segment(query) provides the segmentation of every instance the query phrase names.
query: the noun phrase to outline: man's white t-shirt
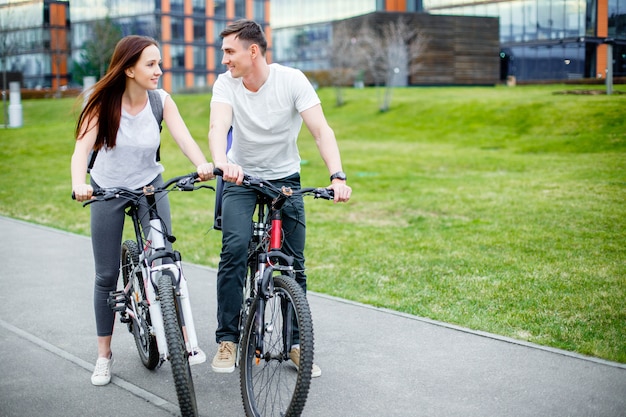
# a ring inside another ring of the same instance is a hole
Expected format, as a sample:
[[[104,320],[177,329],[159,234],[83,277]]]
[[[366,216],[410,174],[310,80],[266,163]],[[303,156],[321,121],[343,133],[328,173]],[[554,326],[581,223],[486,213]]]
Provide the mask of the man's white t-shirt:
[[[102,148],[98,152],[94,165],[91,170],[90,175],[99,186],[104,188],[125,187],[135,189],[140,188],[148,184],[164,171],[163,166],[156,161],[156,153],[160,143],[160,130],[150,104],[150,100],[147,100],[145,108],[136,115],[131,115],[122,109],[120,124],[116,140],[116,146],[111,149]],[[162,89],[158,89],[159,96],[164,106],[165,100],[169,94]]]
[[[302,124],[300,113],[320,103],[320,99],[305,75],[299,70],[276,64],[269,64],[270,73],[265,83],[256,93],[246,89],[241,78],[233,78],[230,72],[220,74],[213,87],[212,101],[229,104],[233,110],[233,142],[228,154],[229,162],[242,166],[246,173],[270,180],[283,178],[300,171],[300,158],[297,144],[297,140]]]

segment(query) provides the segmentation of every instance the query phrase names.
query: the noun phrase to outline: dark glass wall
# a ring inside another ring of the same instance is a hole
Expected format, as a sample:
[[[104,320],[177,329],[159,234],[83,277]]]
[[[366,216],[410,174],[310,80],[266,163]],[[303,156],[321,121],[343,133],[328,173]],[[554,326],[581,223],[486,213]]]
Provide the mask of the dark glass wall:
[[[595,61],[596,44],[589,43],[583,44],[579,41],[581,37],[597,37],[598,0],[522,0],[481,2],[454,0],[423,0],[423,8],[430,13],[466,15],[498,16],[500,20],[500,40],[502,47],[501,60],[502,66],[501,77],[512,75],[521,80],[561,80],[596,76]],[[626,0],[608,0],[608,36],[616,39],[617,43],[614,47],[614,76],[626,76]]]

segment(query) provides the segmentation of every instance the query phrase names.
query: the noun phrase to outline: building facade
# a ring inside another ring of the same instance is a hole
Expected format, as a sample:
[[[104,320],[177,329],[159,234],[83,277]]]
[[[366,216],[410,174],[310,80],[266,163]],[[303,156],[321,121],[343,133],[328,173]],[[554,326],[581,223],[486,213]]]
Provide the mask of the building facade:
[[[332,21],[373,12],[419,12],[442,15],[495,17],[499,19],[500,55],[500,79],[514,75],[519,81],[562,80],[584,78],[602,78],[606,76],[609,64],[607,60],[608,42],[612,43],[612,66],[613,76],[626,76],[626,0],[349,0],[338,2],[331,0],[272,0],[272,21],[275,61],[307,70],[331,69],[329,46],[332,41]]]
[[[239,18],[254,19],[262,25],[268,35],[271,60],[270,0],[74,0],[70,1],[44,0],[0,0],[0,50],[1,56],[0,71],[22,74],[22,86],[28,88],[54,88],[75,84],[71,72],[74,63],[83,59],[83,49],[87,41],[94,39],[94,28],[97,23],[107,19],[120,30],[122,36],[133,34],[152,36],[162,45],[162,87],[169,91],[178,92],[212,85],[218,74],[226,69],[221,64],[221,41],[219,34],[229,22]],[[3,49],[1,45],[13,45]]]
[[[333,64],[329,50],[333,37],[333,22],[375,12],[417,12],[435,15],[494,17],[499,19],[500,63],[500,78],[514,76],[521,81],[558,80],[584,78],[604,78],[610,68],[613,76],[626,77],[626,0],[274,0],[71,0],[0,0],[0,70],[5,81],[18,78],[25,88],[56,88],[79,84],[73,75],[74,64],[82,59],[85,43],[94,37],[94,26],[107,17],[121,30],[121,34],[144,34],[155,38],[162,44],[163,68],[162,86],[170,91],[176,92],[211,86],[219,73],[225,70],[221,64],[221,43],[219,33],[229,21],[243,17],[257,20],[268,33],[269,60],[306,70],[331,70]],[[454,28],[439,28],[445,32]]]
[[[513,75],[519,80],[535,81],[540,80],[557,80],[583,78],[605,78],[609,65],[607,58],[609,43],[612,43],[612,66],[613,76],[626,77],[626,0],[505,0],[493,1],[423,0],[424,10],[432,14],[438,14],[472,16],[495,16],[500,18],[501,68],[501,76]]]
[[[67,85],[70,81],[70,26],[69,3],[65,1],[44,0],[28,1],[20,1],[0,0],[0,71],[2,71],[3,84],[13,81],[19,81],[22,86],[30,88],[51,87],[55,89],[59,86]]]
[[[107,16],[121,29],[123,35],[135,34],[152,36],[160,42],[162,51],[162,87],[173,92],[197,89],[212,85],[219,73],[226,70],[221,64],[221,40],[219,34],[229,22],[239,18],[253,19],[260,23],[271,37],[269,21],[270,11],[270,0],[264,0],[82,0],[71,0],[71,9],[74,58],[78,59],[82,41],[91,38],[93,25]],[[96,9],[93,4],[99,1],[102,6]]]
[[[329,70],[332,66],[331,46],[333,37],[333,22],[377,12],[417,12],[422,11],[422,0],[272,0],[272,12],[271,21],[275,62],[296,67],[304,71]]]

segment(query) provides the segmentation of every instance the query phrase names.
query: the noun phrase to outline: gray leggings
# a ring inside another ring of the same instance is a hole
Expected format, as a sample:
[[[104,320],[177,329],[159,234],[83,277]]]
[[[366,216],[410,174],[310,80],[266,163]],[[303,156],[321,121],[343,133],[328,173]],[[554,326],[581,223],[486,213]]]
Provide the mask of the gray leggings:
[[[113,332],[115,314],[108,304],[109,293],[116,290],[120,267],[121,257],[121,246],[125,216],[125,210],[128,205],[128,201],[121,198],[106,201],[102,201],[91,204],[91,239],[95,265],[94,304],[97,332],[97,336],[110,336]],[[163,221],[164,229],[171,232],[171,221],[169,201],[166,193],[156,194],[158,212]],[[149,230],[149,221],[147,205],[143,198],[139,210],[139,216],[146,235]],[[156,187],[164,185],[160,174],[150,183]],[[92,179],[91,183],[94,188],[100,188]]]

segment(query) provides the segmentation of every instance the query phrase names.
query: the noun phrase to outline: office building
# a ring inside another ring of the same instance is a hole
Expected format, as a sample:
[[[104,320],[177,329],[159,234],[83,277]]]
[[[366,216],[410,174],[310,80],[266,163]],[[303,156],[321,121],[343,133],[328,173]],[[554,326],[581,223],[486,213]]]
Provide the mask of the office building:
[[[544,81],[605,77],[609,70],[617,77],[626,77],[626,0],[270,0],[71,0],[0,0],[0,69],[4,80],[20,80],[23,87],[56,89],[61,86],[80,86],[80,80],[75,65],[83,60],[85,43],[94,38],[94,26],[108,17],[123,34],[143,34],[155,37],[162,44],[163,68],[162,86],[172,92],[209,88],[222,70],[219,33],[228,22],[241,17],[257,20],[268,33],[270,61],[291,65],[306,71],[331,69],[333,64],[329,52],[333,34],[333,22],[377,12],[403,12],[462,17],[469,16],[498,18],[499,24],[499,77],[515,76],[519,81]],[[438,32],[454,29],[443,27]]]
[[[226,69],[221,64],[221,41],[219,34],[227,23],[238,18],[256,19],[271,35],[269,24],[269,0],[78,0],[66,1],[44,0],[0,0],[0,70],[22,75],[22,86],[28,88],[57,88],[57,85],[80,84],[71,76],[74,65],[81,62],[86,41],[94,40],[94,27],[107,19],[119,30],[121,35],[135,34],[151,36],[160,42],[162,54],[162,87],[173,92],[197,89],[212,85],[218,74]],[[4,49],[1,45],[14,45]]]
[[[499,19],[500,58],[501,62],[500,78],[515,77],[520,81],[546,81],[605,77],[608,69],[607,53],[612,52],[612,66],[613,76],[626,77],[626,0],[349,0],[338,2],[334,0],[272,0],[272,23],[275,61],[295,66],[308,71],[328,69],[332,66],[329,51],[332,35],[332,22],[354,16],[375,12],[420,12],[434,15],[477,16],[495,17]],[[609,46],[606,42],[612,43],[612,51],[607,50]]]
[[[6,89],[10,81],[19,81],[23,87],[32,88],[66,86],[70,80],[70,25],[69,2],[65,1],[44,0],[32,1],[0,0],[0,69],[2,73],[1,88],[6,82]]]
[[[608,70],[607,52],[612,52],[612,69],[614,77],[626,77],[626,0],[527,0],[489,1],[423,0],[424,10],[432,14],[438,14],[472,16],[497,16],[500,20],[500,35],[502,66],[501,74],[503,78],[509,74],[520,80],[532,81],[545,80],[560,80],[584,78],[605,78]],[[607,50],[611,42],[612,51]]]

